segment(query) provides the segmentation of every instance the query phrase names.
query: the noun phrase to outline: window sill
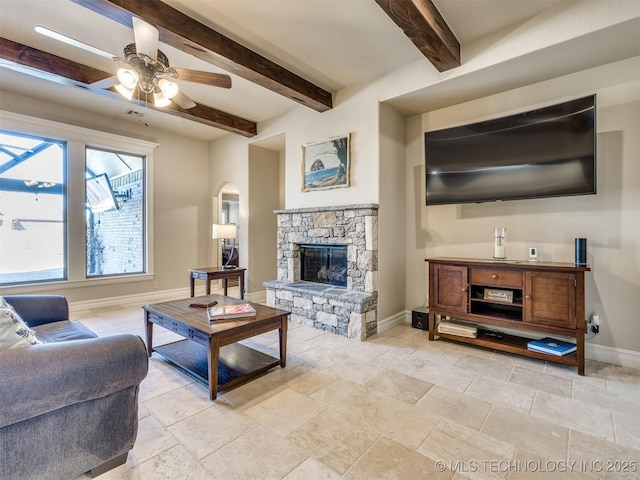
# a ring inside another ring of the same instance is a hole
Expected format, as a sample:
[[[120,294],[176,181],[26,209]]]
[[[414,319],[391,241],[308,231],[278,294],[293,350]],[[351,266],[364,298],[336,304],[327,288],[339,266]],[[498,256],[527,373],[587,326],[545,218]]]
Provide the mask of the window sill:
[[[155,276],[153,273],[95,278],[78,280],[56,281],[26,284],[2,286],[0,288],[3,294],[25,294],[43,292],[53,293],[53,291],[68,290],[66,289],[80,288],[127,283],[148,282],[153,280]]]

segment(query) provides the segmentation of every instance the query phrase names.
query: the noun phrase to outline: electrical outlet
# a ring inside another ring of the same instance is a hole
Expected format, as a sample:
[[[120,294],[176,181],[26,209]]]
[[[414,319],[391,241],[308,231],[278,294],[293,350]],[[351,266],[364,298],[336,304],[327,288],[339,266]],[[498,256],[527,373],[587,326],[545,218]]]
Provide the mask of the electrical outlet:
[[[158,281],[153,281],[153,287],[154,289],[158,289],[159,287]]]
[[[596,334],[599,333],[600,321],[599,314],[597,313],[593,313],[590,324],[591,324],[591,331]]]

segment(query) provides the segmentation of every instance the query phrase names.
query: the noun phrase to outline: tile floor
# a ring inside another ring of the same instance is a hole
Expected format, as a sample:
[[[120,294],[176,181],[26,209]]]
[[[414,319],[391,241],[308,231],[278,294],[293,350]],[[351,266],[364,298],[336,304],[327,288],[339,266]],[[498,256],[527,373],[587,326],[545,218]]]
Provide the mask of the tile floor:
[[[289,330],[287,368],[275,368],[263,376],[221,394],[215,402],[210,402],[206,388],[153,354],[148,375],[141,385],[138,438],[126,464],[101,476],[100,480],[301,479],[427,479],[450,478],[565,479],[638,478],[640,467],[640,371],[587,360],[587,376],[579,377],[575,369],[444,341],[429,342],[425,332],[402,325],[364,342],[350,340],[292,323]],[[72,317],[82,321],[100,335],[129,332],[143,336],[143,314],[140,304],[72,312]],[[251,339],[247,344],[277,356],[277,331]],[[156,345],[175,340],[174,334],[156,327],[154,334]]]

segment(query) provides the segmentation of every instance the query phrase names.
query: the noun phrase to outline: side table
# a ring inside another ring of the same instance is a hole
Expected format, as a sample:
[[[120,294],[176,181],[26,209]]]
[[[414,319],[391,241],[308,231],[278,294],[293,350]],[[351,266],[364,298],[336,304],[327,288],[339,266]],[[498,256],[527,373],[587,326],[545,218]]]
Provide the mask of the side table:
[[[208,296],[211,292],[211,280],[223,280],[224,296],[227,296],[228,288],[228,279],[238,278],[239,282],[240,299],[244,299],[244,276],[246,269],[238,267],[231,269],[222,269],[222,267],[208,267],[204,268],[199,268],[189,269],[190,283],[190,296],[195,297],[195,279],[205,280],[206,284],[206,293]]]

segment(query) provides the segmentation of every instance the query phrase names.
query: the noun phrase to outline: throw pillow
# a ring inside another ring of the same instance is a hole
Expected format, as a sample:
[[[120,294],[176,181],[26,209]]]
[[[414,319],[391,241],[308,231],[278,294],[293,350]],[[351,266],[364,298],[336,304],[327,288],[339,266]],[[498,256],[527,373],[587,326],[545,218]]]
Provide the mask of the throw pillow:
[[[21,346],[26,346],[44,343],[37,339],[35,333],[20,317],[10,304],[8,304],[4,298],[0,296],[0,349],[11,348]]]

